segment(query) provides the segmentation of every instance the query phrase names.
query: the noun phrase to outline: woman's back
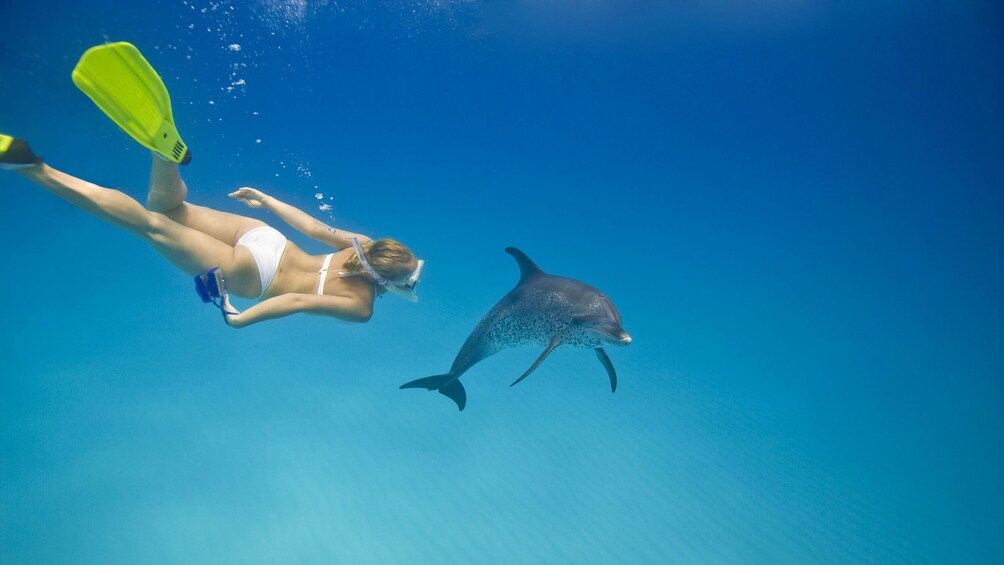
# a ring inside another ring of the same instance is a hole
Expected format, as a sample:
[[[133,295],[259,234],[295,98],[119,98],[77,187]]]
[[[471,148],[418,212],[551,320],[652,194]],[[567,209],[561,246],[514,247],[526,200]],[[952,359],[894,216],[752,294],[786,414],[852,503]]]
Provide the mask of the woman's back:
[[[307,294],[317,294],[321,271],[326,255],[310,255],[291,242],[287,242],[275,279],[262,298],[264,299],[288,293]],[[334,252],[328,267],[324,283],[323,294],[333,296],[351,296],[371,300],[374,296],[373,286],[365,277],[339,277],[343,265],[355,253],[351,247]]]

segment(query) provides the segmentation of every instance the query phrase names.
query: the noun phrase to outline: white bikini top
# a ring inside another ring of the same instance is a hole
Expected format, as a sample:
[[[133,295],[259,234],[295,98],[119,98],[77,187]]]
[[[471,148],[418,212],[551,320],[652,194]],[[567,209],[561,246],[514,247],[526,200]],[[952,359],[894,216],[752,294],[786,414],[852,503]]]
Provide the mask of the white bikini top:
[[[321,269],[319,272],[319,282],[317,292],[318,295],[324,295],[324,286],[329,266],[334,253],[326,255]]]

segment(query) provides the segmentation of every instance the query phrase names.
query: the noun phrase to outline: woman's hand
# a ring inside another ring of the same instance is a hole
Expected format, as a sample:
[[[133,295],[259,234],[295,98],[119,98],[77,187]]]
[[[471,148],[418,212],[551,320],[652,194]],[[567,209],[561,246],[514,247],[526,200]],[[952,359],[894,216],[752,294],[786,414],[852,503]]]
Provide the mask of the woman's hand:
[[[265,202],[269,197],[260,191],[256,189],[248,187],[243,187],[228,195],[234,198],[251,208],[260,208],[264,206]]]

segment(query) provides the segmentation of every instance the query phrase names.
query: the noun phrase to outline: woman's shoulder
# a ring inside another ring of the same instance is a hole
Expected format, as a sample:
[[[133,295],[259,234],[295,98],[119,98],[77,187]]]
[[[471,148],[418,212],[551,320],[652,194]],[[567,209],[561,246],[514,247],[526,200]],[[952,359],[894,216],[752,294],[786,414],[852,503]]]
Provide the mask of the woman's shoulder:
[[[326,253],[314,257],[321,262],[327,261],[329,256],[331,257],[329,264],[329,269],[337,271],[354,253],[352,249],[348,248],[349,249],[331,249]]]

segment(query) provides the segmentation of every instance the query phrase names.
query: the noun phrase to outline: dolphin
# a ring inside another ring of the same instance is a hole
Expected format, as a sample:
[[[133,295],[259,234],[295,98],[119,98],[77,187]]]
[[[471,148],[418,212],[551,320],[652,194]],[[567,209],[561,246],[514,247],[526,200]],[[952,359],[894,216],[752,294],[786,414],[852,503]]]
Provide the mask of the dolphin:
[[[607,372],[612,392],[616,391],[618,377],[611,361],[602,346],[608,344],[622,346],[630,344],[632,339],[622,328],[620,314],[610,299],[596,288],[576,280],[544,273],[524,252],[509,246],[504,250],[514,258],[520,269],[520,278],[516,286],[507,294],[483,317],[462,346],[448,373],[419,379],[401,385],[399,389],[418,388],[437,391],[455,401],[460,411],[466,407],[466,392],[459,378],[476,363],[508,347],[529,344],[547,346],[538,358],[510,387],[525,379],[556,347],[592,348]]]

